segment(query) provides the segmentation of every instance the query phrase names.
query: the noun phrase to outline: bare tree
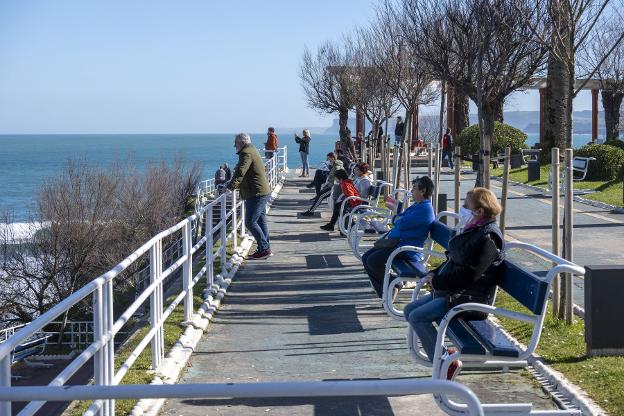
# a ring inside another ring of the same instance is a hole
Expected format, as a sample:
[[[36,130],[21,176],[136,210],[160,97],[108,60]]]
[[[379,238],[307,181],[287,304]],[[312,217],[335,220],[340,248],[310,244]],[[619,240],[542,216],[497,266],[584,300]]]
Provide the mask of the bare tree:
[[[533,75],[541,69],[545,62],[546,48],[535,40],[534,32],[524,25],[523,14],[519,12],[513,0],[449,0],[440,2],[433,0],[403,0],[403,10],[407,19],[406,32],[419,60],[427,62],[436,76],[467,93],[477,103],[480,131],[480,159],[477,185],[489,187],[489,164],[494,124],[494,120],[501,117],[501,111],[505,98],[510,94],[530,82]],[[533,25],[536,31],[539,25]]]
[[[588,73],[597,68],[596,73],[602,92],[602,102],[605,114],[606,139],[619,139],[621,105],[624,98],[624,42],[616,43],[621,31],[620,25],[612,22],[608,25],[595,33],[590,42],[585,45],[581,51],[580,68]],[[604,52],[613,46],[617,44],[616,48],[604,59]],[[602,64],[599,64],[602,59]]]
[[[171,164],[158,163],[139,174],[131,164],[117,164],[108,169],[94,167],[83,161],[70,161],[62,173],[43,184],[37,199],[37,212],[25,231],[28,242],[19,241],[13,227],[3,227],[0,231],[0,249],[2,253],[0,268],[0,303],[6,307],[0,312],[4,321],[28,322],[91,280],[112,267],[154,234],[174,224],[186,215],[187,202],[199,179],[199,168],[197,164],[190,166],[180,159]],[[88,304],[72,309],[72,316],[83,319],[91,313]],[[117,279],[117,293],[132,289],[131,279]],[[125,271],[128,277],[140,265]],[[72,317],[68,314],[64,314],[64,321]]]
[[[366,33],[368,34],[368,42],[374,46],[370,49],[374,50],[373,61],[379,72],[382,79],[405,111],[406,130],[404,136],[408,144],[411,137],[411,129],[415,127],[410,125],[416,106],[431,104],[437,97],[437,92],[432,84],[433,78],[429,66],[422,60],[418,59],[415,53],[414,46],[405,35],[403,28],[404,24],[404,14],[391,0],[384,0],[377,9],[375,19]],[[400,159],[395,156],[395,162],[401,164]],[[396,182],[400,181],[397,176]]]
[[[337,43],[325,42],[313,53],[306,47],[304,51],[299,74],[306,97],[309,106],[322,113],[332,114],[337,112],[339,116],[339,130],[341,140],[346,140],[349,131],[347,126],[349,110],[354,108],[355,102],[354,96],[355,88],[355,80],[349,67],[352,63],[352,57],[344,46]]]
[[[596,59],[592,68],[586,64],[585,82],[576,83],[577,56],[583,47],[611,21],[621,21],[619,10],[622,5],[620,1],[604,0],[516,0],[518,10],[524,17],[524,25],[532,30],[535,36],[542,45],[548,48],[548,66],[544,108],[545,114],[544,138],[545,148],[558,147],[572,147],[572,122],[573,100],[608,57],[617,47],[624,37],[624,30],[620,29],[610,39],[610,43],[600,52],[600,58]]]

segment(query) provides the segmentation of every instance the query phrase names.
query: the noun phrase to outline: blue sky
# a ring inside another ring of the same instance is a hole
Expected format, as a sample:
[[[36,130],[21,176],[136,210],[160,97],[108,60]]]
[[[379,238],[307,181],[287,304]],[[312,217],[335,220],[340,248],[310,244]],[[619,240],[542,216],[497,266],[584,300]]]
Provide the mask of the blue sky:
[[[355,26],[364,25],[373,15],[373,2],[368,0],[260,1],[157,1],[3,0],[0,4],[0,133],[137,133],[262,131],[269,125],[288,127],[329,125],[333,116],[321,116],[307,107],[298,76],[298,68],[304,45],[314,47],[327,39],[336,39]],[[516,93],[507,105],[508,110],[537,110],[538,104],[537,93]],[[590,109],[589,97],[580,96],[575,106],[577,110]]]

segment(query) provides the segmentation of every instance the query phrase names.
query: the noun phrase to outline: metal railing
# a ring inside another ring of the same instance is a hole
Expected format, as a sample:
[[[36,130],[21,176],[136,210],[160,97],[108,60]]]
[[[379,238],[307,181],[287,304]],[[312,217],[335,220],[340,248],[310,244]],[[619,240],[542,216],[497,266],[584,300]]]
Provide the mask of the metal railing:
[[[94,367],[94,382],[93,391],[104,391],[105,387],[119,384],[141,353],[150,345],[152,369],[160,369],[164,358],[164,323],[179,304],[183,302],[185,322],[191,321],[195,310],[193,303],[193,289],[201,278],[205,278],[207,290],[219,290],[233,264],[228,262],[228,244],[236,255],[242,254],[237,239],[246,235],[244,220],[244,205],[237,197],[237,192],[229,192],[221,195],[202,207],[200,211],[153,237],[109,271],[91,281],[33,321],[9,335],[0,345],[0,387],[17,392],[11,385],[11,353],[17,346],[50,324],[58,317],[73,307],[90,301],[93,311],[93,341],[51,381],[47,387],[23,387],[31,390],[32,396],[25,389],[25,400],[37,400],[36,390],[62,386],[85,364],[93,357]],[[142,260],[143,256],[149,256],[150,283],[137,297],[132,304],[114,320],[113,316],[114,307],[113,284],[118,276],[134,263]],[[119,368],[115,371],[114,337],[149,298],[149,330]],[[177,237],[181,234],[182,243],[182,255],[168,267],[163,267],[163,240]],[[163,283],[165,278],[182,269],[182,289],[169,305],[165,305]],[[103,400],[96,400],[87,410],[86,414],[114,415],[115,404],[112,396],[108,396]],[[266,176],[272,190],[276,188],[280,180],[277,155],[265,162]],[[46,402],[39,400],[29,402],[19,415],[33,415]],[[192,224],[202,218],[205,224],[201,238],[194,242],[192,235]],[[196,254],[205,258],[205,264],[196,274],[193,270],[193,258]],[[0,415],[11,415],[11,401],[0,401]],[[219,208],[219,221],[215,224],[213,217],[213,208]],[[220,268],[215,276],[215,262],[219,258]],[[214,240],[216,234],[221,244],[217,247]],[[227,231],[228,220],[231,224],[231,233]]]
[[[176,399],[269,398],[296,398],[384,396],[435,394],[451,394],[465,402],[465,409],[470,416],[484,416],[484,410],[477,396],[467,387],[457,382],[425,379],[403,379],[401,380],[366,380],[346,381],[246,383],[209,384],[147,385],[133,385],[98,387],[94,386],[42,387],[32,387],[0,388],[0,400],[8,400],[23,401],[33,399],[55,401],[82,400],[135,399],[137,398]]]

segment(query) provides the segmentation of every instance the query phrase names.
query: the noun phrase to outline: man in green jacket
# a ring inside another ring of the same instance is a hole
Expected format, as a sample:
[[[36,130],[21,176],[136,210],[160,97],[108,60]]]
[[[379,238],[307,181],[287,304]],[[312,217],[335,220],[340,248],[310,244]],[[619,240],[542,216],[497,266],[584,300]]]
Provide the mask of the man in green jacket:
[[[236,135],[234,144],[239,158],[232,179],[227,186],[230,190],[239,189],[241,198],[245,205],[245,224],[257,243],[257,251],[248,258],[254,260],[267,258],[272,255],[270,247],[269,232],[266,217],[266,206],[270,198],[271,190],[267,180],[264,165],[257,149],[252,145],[250,136],[244,132]]]

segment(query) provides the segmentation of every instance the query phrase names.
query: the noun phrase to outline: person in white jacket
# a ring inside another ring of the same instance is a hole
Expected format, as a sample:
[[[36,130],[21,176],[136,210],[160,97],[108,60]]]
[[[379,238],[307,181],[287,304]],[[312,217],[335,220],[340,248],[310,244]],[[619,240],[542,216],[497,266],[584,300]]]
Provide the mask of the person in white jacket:
[[[359,193],[361,197],[365,199],[369,197],[371,192],[371,188],[373,184],[373,174],[369,170],[369,165],[366,163],[360,163],[356,165],[354,171],[356,176],[354,182],[354,184]]]

